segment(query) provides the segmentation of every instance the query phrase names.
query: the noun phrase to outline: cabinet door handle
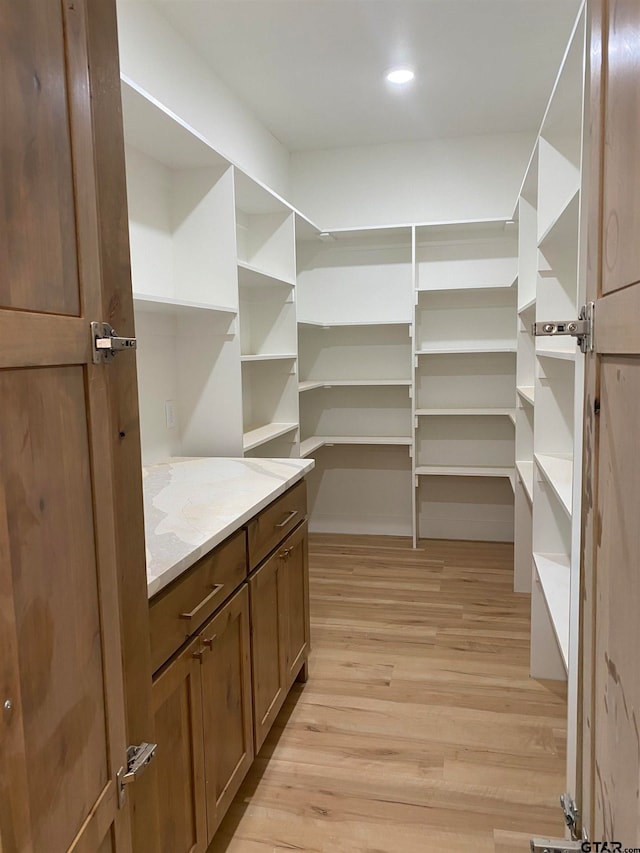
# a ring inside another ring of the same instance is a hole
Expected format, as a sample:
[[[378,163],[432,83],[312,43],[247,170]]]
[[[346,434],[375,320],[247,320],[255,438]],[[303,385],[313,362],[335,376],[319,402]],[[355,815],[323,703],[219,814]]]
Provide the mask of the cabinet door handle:
[[[217,638],[217,637],[216,633],[209,638],[203,638],[202,641],[203,645],[205,645],[210,651],[212,648],[214,643]]]
[[[206,648],[201,648],[194,652],[193,651],[192,658],[197,659],[201,662],[207,650]]]
[[[299,514],[299,510],[291,510],[287,515],[285,519],[281,522],[275,525],[275,529],[281,529],[285,527],[289,522]]]
[[[224,584],[215,584],[211,592],[204,598],[203,598],[195,608],[189,612],[184,612],[180,614],[180,618],[185,620],[190,621],[197,617],[200,611],[208,605],[220,592],[224,588]]]
[[[292,551],[292,548],[288,548],[279,554],[280,559],[287,560],[288,560],[289,557]]]

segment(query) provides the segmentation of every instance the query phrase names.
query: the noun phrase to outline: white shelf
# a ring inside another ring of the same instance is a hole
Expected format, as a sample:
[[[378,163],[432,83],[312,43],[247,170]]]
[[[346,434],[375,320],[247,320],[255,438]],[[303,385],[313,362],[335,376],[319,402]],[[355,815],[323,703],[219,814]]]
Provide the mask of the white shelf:
[[[568,517],[572,518],[573,458],[568,454],[541,454],[535,453],[535,459],[541,472],[551,487]]]
[[[241,355],[241,362],[258,362],[263,361],[286,360],[295,360],[297,357],[295,353],[288,353],[284,354],[270,354],[248,355]]]
[[[234,308],[178,299],[170,297],[142,294],[134,294],[133,297],[135,309],[141,312],[167,314],[176,316],[181,315],[202,316],[208,312],[232,316],[236,316],[238,312]]]
[[[302,392],[317,388],[346,387],[410,387],[413,382],[409,379],[351,379],[347,380],[342,379],[338,380],[310,380],[299,382],[299,391]]]
[[[532,310],[536,305],[536,298],[535,296],[518,308],[518,315],[522,315]]]
[[[569,557],[563,554],[546,554],[534,553],[533,556],[540,584],[559,648],[566,669],[568,665],[570,600],[570,562]]]
[[[574,344],[574,348],[570,349],[555,349],[537,348],[535,351],[536,357],[551,358],[562,360],[575,361],[577,351]]]
[[[510,408],[422,408],[415,411],[415,415],[420,417],[423,416],[506,416],[513,420],[515,416],[514,410]]]
[[[361,321],[331,322],[309,321],[298,320],[298,325],[308,326],[326,329],[349,327],[389,326],[411,326],[411,322],[402,320],[392,321],[375,320],[373,321]]]
[[[469,477],[485,477],[512,478],[513,474],[513,468],[509,467],[473,466],[435,466],[430,465],[416,467],[416,474],[422,476],[446,476]]]
[[[535,390],[534,386],[518,386],[516,390],[519,396],[527,403],[532,406],[534,405],[535,395]]]
[[[503,343],[492,345],[474,344],[464,345],[456,343],[445,346],[443,345],[425,348],[415,351],[417,356],[427,355],[454,354],[498,353],[514,353],[517,351],[516,342],[510,343]]]
[[[252,265],[242,261],[238,261],[238,282],[240,287],[255,288],[260,288],[278,286],[283,286],[292,287],[295,283],[290,280],[281,278],[268,273]]]
[[[272,423],[248,431],[243,434],[243,448],[245,452],[253,449],[299,428],[297,423]]]
[[[325,383],[321,381],[304,381],[300,382],[298,388],[300,393],[307,391],[325,387]]]
[[[534,465],[533,461],[515,461],[516,468],[521,478],[529,503],[533,502]]]
[[[301,442],[300,447],[300,455],[303,457],[323,446],[338,445],[372,445],[395,446],[412,446],[412,438],[407,436],[367,436],[363,435],[355,436],[325,436],[314,436]]]

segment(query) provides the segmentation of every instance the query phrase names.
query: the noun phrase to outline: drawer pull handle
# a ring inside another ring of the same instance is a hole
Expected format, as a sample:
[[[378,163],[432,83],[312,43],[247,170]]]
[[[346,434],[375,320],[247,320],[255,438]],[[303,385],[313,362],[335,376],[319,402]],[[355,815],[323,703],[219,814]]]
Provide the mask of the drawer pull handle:
[[[224,588],[224,584],[215,584],[211,592],[203,599],[200,602],[192,611],[180,613],[180,618],[186,620],[191,620],[195,618],[201,610],[209,604],[219,593]]]
[[[291,521],[299,514],[299,510],[291,510],[287,515],[285,519],[281,522],[275,525],[275,529],[281,529],[288,525],[290,521]]]
[[[213,645],[216,639],[217,639],[217,635],[214,634],[212,637],[208,638],[203,638],[202,641],[203,645],[205,645],[210,651],[213,647]]]

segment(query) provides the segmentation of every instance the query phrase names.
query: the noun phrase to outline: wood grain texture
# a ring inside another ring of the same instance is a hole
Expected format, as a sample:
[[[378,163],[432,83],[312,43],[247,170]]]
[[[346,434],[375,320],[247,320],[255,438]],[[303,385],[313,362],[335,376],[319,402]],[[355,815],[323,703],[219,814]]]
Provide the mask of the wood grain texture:
[[[606,294],[640,281],[640,211],[637,193],[640,182],[640,78],[640,11],[637,0],[608,0],[606,37],[606,61],[604,124],[603,195],[603,241],[602,292]]]
[[[200,637],[202,646],[207,650],[202,657],[202,699],[205,757],[205,776],[208,841],[212,838],[253,761],[254,753],[251,688],[250,630],[249,619],[249,598],[247,586],[243,586],[202,630]]]
[[[200,627],[246,578],[246,539],[244,529],[235,534],[200,560],[166,589],[152,599],[149,608],[149,618],[151,642],[151,659],[154,672],[174,654],[189,636],[193,636]],[[189,618],[185,618],[187,613],[194,614]]]
[[[0,128],[0,186],[4,214],[0,237],[0,307],[64,314],[79,314],[80,298],[76,236],[76,214],[72,171],[68,101],[69,87],[66,75],[59,73],[66,60],[65,23],[62,3],[27,0],[17,4],[4,0],[0,6],[0,96],[3,119]]]
[[[193,655],[199,647],[199,640],[195,640],[155,679],[152,690],[158,751],[156,762],[159,795],[160,853],[202,853],[206,848],[206,810],[204,784],[204,754],[202,721],[201,666],[198,658]]]
[[[564,790],[566,721],[565,685],[529,679],[529,596],[513,593],[513,549],[509,544],[427,541],[415,552],[407,539],[313,535],[310,549],[311,653],[309,682],[295,685],[210,848],[210,853],[261,853],[291,849],[329,853],[450,853],[527,851],[531,834],[563,835],[563,823],[557,797]]]
[[[114,510],[117,531],[118,589],[121,611],[122,652],[124,665],[127,738],[129,743],[154,740],[147,590],[145,563],[143,506],[137,377],[135,357],[132,352],[128,357],[116,359],[106,374],[110,407],[108,426],[114,487],[118,497]],[[115,0],[91,0],[89,7],[87,42],[91,72],[91,95],[94,136],[93,155],[99,214],[98,228],[101,277],[103,281],[101,315],[98,319],[107,321],[122,335],[135,336],[130,263],[129,236],[116,12]],[[153,763],[129,792],[133,825],[133,849],[138,853],[157,853],[159,846],[156,775]]]
[[[247,526],[249,565],[250,570],[259,565],[296,526],[306,518],[307,512],[306,481],[302,480],[291,488],[251,520]]]
[[[580,591],[578,701],[575,798],[579,807],[581,824],[593,838],[593,765],[594,707],[593,678],[595,643],[595,568],[598,480],[595,467],[599,437],[598,401],[600,396],[599,358],[595,352],[585,355],[585,371],[582,476],[583,487],[582,494]],[[586,113],[588,124],[587,144],[584,152],[588,191],[586,287],[586,301],[596,302],[600,296],[601,240],[602,233],[601,222],[602,208],[601,185],[602,135],[602,74],[603,0],[594,0],[588,6],[587,29],[588,36],[586,90]]]

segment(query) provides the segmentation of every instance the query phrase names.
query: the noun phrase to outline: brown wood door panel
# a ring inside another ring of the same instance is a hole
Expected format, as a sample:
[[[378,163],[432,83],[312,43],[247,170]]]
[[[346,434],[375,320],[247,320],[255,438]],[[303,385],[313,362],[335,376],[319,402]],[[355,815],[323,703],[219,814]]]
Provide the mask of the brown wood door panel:
[[[67,50],[65,35],[66,18],[63,3],[38,0],[3,0],[0,33],[0,83],[3,120],[0,126],[2,199],[5,215],[0,235],[0,306],[65,314],[80,314],[80,304],[70,130],[68,78],[59,71],[64,68]]]
[[[604,90],[603,209],[603,242],[602,293],[605,294],[640,281],[640,207],[637,194],[640,183],[640,49],[640,32],[638,28],[638,0],[608,0],[608,30],[606,50],[606,74]]]
[[[118,219],[108,242],[99,197],[105,186],[124,186],[124,158],[105,159],[95,145],[94,115],[99,115],[122,148],[120,108],[104,97],[104,88],[119,89],[114,0],[0,0],[0,52],[3,111],[0,193],[3,203],[0,251],[0,529],[0,688],[13,707],[0,714],[0,834],[3,853],[43,850],[126,853],[131,851],[130,792],[119,809],[116,773],[126,760],[127,733],[123,657],[126,665],[130,698],[149,725],[140,739],[153,739],[149,648],[143,642],[132,657],[123,653],[121,629],[131,618],[148,638],[137,404],[130,392],[135,366],[133,355],[124,369],[91,364],[89,321],[109,319],[113,305],[131,305],[125,196],[119,196],[126,220]],[[114,477],[122,468],[117,449],[127,446],[127,478],[136,480],[125,516],[119,511]],[[138,845],[135,851],[158,850],[152,811],[145,805],[147,844]],[[130,576],[124,617],[118,573],[119,566]],[[118,282],[101,274],[108,265],[119,268]]]
[[[254,758],[252,717],[250,639],[248,590],[245,584],[201,632],[200,639],[203,646],[202,667],[202,697],[205,755],[205,770],[208,840],[211,840],[248,770]]]
[[[640,842],[639,817],[640,739],[638,716],[640,709],[640,671],[637,652],[640,647],[640,621],[637,616],[640,599],[640,525],[637,520],[640,503],[640,456],[629,447],[640,422],[640,372],[638,358],[604,358],[601,362],[600,434],[599,451],[600,485],[598,495],[599,528],[596,641],[594,684],[595,706],[595,839],[619,840],[630,846]]]
[[[640,466],[636,450],[640,407],[640,337],[637,329],[640,306],[640,252],[637,239],[640,190],[640,100],[638,81],[640,54],[640,5],[634,0],[591,0],[589,68],[590,94],[589,199],[587,299],[596,302],[595,352],[587,356],[585,392],[580,645],[579,789],[577,794],[584,827],[593,841],[618,841],[626,848],[640,845],[640,792],[640,737],[639,733],[640,683],[637,660],[640,632],[637,609],[640,602],[640,528],[637,517],[640,504]]]
[[[6,502],[21,681],[22,706],[34,846],[44,849],[47,842],[60,851],[69,847],[94,803],[110,779],[105,740],[106,720],[102,652],[100,643],[95,643],[95,631],[100,619],[90,472],[83,369],[78,366],[27,371],[0,371],[0,410],[11,411],[11,418],[0,419],[0,475]],[[69,552],[66,544],[73,538],[74,552]]]
[[[153,685],[153,697],[158,749],[156,773],[158,778],[160,835],[160,853],[202,853],[206,848],[206,821],[204,779],[204,758],[200,662],[194,655],[200,644],[196,639],[158,676]]]
[[[286,663],[282,620],[285,609],[285,602],[283,564],[278,551],[267,560],[249,580],[251,623],[251,644],[255,751],[259,751],[286,697]]]
[[[284,557],[282,562],[285,581],[284,611],[281,619],[284,631],[285,668],[286,672],[286,691],[290,688],[308,655],[310,630],[308,574],[308,544],[307,523],[305,522],[283,543]]]

